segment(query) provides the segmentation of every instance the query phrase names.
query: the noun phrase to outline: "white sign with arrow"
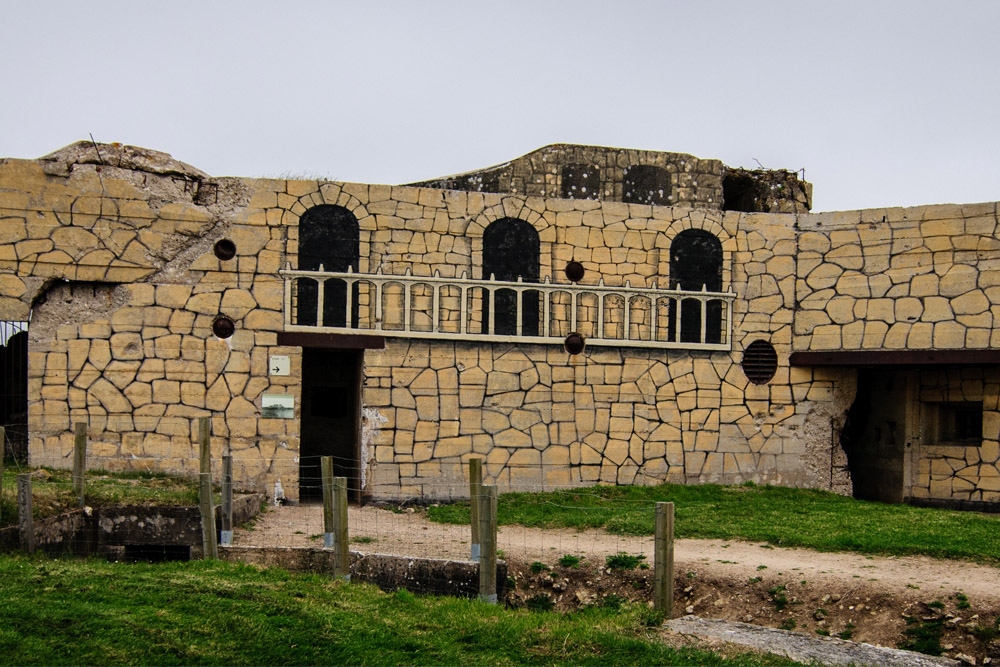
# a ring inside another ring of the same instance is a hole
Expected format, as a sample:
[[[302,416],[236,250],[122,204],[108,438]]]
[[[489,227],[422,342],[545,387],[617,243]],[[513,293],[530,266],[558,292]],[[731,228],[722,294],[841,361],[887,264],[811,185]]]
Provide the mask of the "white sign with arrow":
[[[269,374],[275,376],[288,376],[290,372],[290,360],[289,356],[283,355],[273,355],[269,357]]]

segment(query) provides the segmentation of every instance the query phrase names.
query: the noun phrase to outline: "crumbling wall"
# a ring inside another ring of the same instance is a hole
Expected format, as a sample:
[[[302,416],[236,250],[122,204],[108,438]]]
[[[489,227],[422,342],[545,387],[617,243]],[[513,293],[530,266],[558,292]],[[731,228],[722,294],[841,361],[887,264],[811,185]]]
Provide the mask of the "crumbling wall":
[[[806,213],[812,208],[812,184],[798,178],[798,173],[783,170],[727,168],[722,179],[723,197],[723,209],[732,211],[778,213]]]
[[[574,199],[598,199],[610,202],[630,202],[630,194],[626,185],[628,169],[635,166],[657,167],[664,171],[669,183],[657,204],[716,209],[722,208],[722,177],[724,166],[717,160],[701,159],[685,154],[564,144],[557,144],[544,147],[507,163],[477,171],[411,184],[415,186],[483,192],[508,193],[526,197],[560,197]],[[563,182],[582,170],[587,172],[593,185],[587,192],[568,187]],[[632,203],[651,203],[639,198],[631,198]]]

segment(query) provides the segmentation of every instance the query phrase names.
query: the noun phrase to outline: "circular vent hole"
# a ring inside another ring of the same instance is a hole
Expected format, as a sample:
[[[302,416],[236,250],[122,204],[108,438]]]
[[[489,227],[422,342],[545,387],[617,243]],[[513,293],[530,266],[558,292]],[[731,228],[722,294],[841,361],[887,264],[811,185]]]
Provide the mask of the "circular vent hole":
[[[582,335],[578,333],[571,333],[566,337],[564,345],[567,352],[571,355],[577,355],[583,352],[585,345],[585,341]]]
[[[235,243],[228,239],[221,239],[214,244],[214,254],[221,260],[228,260],[233,258],[236,253],[236,248]]]
[[[212,328],[214,335],[222,339],[230,338],[235,332],[235,323],[228,317],[224,316],[220,316],[213,321]]]
[[[582,264],[578,261],[572,260],[566,264],[565,270],[565,274],[570,281],[574,283],[579,282],[583,277],[585,273],[585,270]]]
[[[742,368],[747,378],[754,384],[765,384],[772,379],[777,369],[778,360],[776,350],[769,342],[762,340],[755,340],[745,348],[742,363]]]

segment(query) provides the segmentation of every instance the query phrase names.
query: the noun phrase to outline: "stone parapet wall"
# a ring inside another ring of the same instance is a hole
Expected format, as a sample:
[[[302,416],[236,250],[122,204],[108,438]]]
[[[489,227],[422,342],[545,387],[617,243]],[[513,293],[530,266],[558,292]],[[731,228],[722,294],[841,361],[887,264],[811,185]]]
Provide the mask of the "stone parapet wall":
[[[638,194],[629,190],[627,172],[634,166],[656,167],[664,170],[669,182],[663,190],[642,194],[656,196],[658,204],[720,210],[726,208],[724,199],[734,197],[733,191],[725,194],[724,182],[728,179],[738,187],[742,208],[727,207],[733,210],[791,213],[807,212],[811,208],[812,185],[798,179],[795,172],[762,169],[758,170],[730,169],[717,160],[701,159],[687,154],[564,144],[557,144],[544,147],[512,161],[488,168],[411,184],[417,186],[472,192],[508,193],[528,197],[553,197],[621,202],[629,201]]]
[[[930,206],[803,215],[799,219],[794,350],[860,350],[983,349],[1000,347],[1000,330],[994,326],[1000,311],[1000,226],[995,202],[982,204]]]

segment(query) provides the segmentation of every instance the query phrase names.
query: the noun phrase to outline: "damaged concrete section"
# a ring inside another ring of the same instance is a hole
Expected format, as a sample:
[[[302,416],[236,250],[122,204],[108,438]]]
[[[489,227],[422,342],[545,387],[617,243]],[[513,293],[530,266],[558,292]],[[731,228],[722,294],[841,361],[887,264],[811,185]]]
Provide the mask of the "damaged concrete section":
[[[35,546],[46,553],[62,554],[114,556],[122,554],[125,546],[159,546],[200,547],[202,540],[200,513],[198,507],[119,506],[76,510],[34,522]],[[240,494],[233,498],[233,525],[245,524],[259,513],[263,497],[258,494]],[[20,548],[21,538],[17,525],[0,529],[0,551],[13,551]],[[221,525],[220,508],[216,506],[216,526]]]
[[[957,667],[963,663],[949,658],[934,657],[912,652],[847,641],[830,637],[811,637],[797,633],[739,622],[700,618],[696,616],[686,616],[666,622],[666,627],[676,632],[748,647],[808,664],[873,666],[884,667]]]
[[[539,149],[509,162],[474,171],[411,184],[415,186],[455,190],[612,201],[639,204],[694,206],[700,208],[749,212],[795,213],[810,211],[812,202],[812,185],[798,178],[798,173],[785,170],[750,170],[729,168],[717,160],[702,159],[686,154],[604,147],[554,144]]]
[[[383,554],[366,554],[351,550],[351,580],[372,583],[384,590],[391,591],[403,589],[414,593],[463,597],[477,597],[479,588],[479,564],[474,562],[399,556]],[[332,574],[334,570],[334,550],[316,548],[228,546],[219,548],[220,557],[224,560],[243,562],[266,567],[280,567],[291,571]],[[498,601],[503,602],[507,589],[507,563],[498,560],[496,577]]]

